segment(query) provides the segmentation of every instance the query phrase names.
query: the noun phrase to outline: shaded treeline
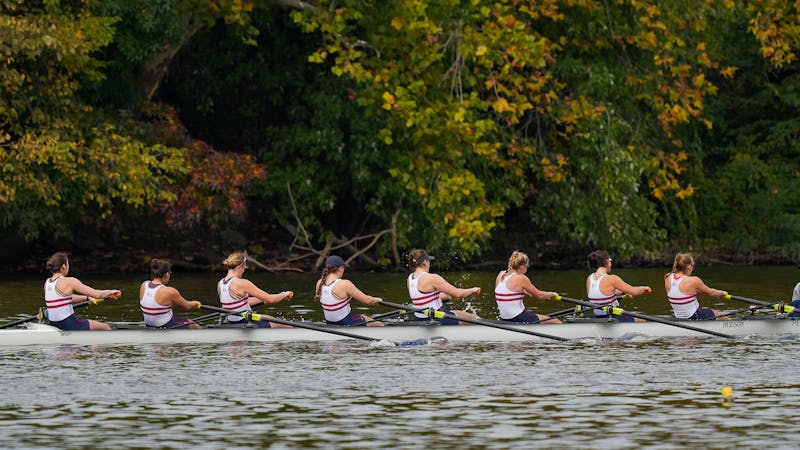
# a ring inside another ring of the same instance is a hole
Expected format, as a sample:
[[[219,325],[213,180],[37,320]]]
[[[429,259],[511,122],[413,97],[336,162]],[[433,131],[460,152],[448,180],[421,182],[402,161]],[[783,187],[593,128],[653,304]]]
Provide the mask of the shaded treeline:
[[[660,263],[676,250],[688,250],[731,262],[800,261],[800,94],[798,9],[779,1],[652,2],[635,0],[462,1],[440,0],[248,1],[148,0],[39,1],[0,0],[0,212],[4,266],[20,268],[54,249],[136,255],[117,267],[134,270],[147,255],[166,254],[198,267],[215,263],[225,252],[245,248],[275,267],[312,266],[329,250],[358,258],[366,268],[399,266],[404,251],[418,246],[450,256],[455,266],[502,258],[512,249],[527,250],[538,262],[578,263],[589,249],[601,247],[637,264]]]

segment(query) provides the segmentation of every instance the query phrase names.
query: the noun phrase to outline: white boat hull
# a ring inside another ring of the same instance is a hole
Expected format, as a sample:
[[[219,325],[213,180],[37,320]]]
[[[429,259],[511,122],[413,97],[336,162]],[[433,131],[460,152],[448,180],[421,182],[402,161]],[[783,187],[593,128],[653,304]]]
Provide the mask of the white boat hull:
[[[301,328],[266,329],[250,328],[207,328],[199,330],[182,330],[120,329],[109,331],[62,331],[49,325],[39,324],[29,324],[25,329],[0,330],[0,346],[57,345],[121,345],[199,343],[221,343],[241,341],[267,342],[327,341],[353,339],[335,334]],[[381,327],[333,327],[332,329],[368,338],[399,342],[405,342],[423,339],[443,338],[453,342],[519,342],[523,341],[558,342],[554,340],[513,331],[478,325],[462,326],[452,326],[407,324]],[[637,336],[656,338],[683,337],[704,337],[723,339],[709,334],[657,322],[625,323],[594,321],[580,321],[556,325],[510,325],[503,322],[503,326],[574,340],[579,339],[627,339]],[[739,337],[760,336],[800,335],[800,319],[750,319],[723,321],[688,321],[679,323],[702,329]]]

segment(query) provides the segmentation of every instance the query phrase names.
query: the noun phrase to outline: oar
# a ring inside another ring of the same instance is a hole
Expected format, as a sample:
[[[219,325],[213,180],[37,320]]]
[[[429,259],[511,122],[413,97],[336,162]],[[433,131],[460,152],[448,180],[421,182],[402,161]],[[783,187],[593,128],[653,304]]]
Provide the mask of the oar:
[[[730,311],[723,313],[721,313],[715,317],[703,319],[700,321],[714,320],[718,317],[722,317],[729,316],[746,312],[750,312],[752,313],[757,311],[762,310],[773,309],[771,308],[778,303],[770,304],[764,306],[756,305],[752,305],[746,308],[739,309]]]
[[[388,313],[386,313],[373,316],[371,320],[365,322],[366,324],[374,322],[382,321],[385,319],[394,317],[405,313],[406,311],[402,310],[398,310]]]
[[[120,297],[121,293],[116,293],[116,294],[108,296],[104,298],[91,298],[90,300],[74,304],[73,305],[73,309],[84,307],[91,304],[95,305],[105,300],[110,299],[115,299]],[[4,329],[9,328],[36,320],[40,318],[40,314],[37,315],[25,317],[12,322],[0,325],[0,329]]]
[[[479,319],[472,319],[449,314],[439,311],[433,310],[429,308],[416,308],[407,306],[400,304],[384,301],[380,301],[384,305],[396,309],[403,309],[407,311],[421,313],[433,318],[446,318],[496,328],[512,332],[521,333],[544,338],[562,341],[568,341],[569,339],[563,337],[540,333],[533,331],[520,329],[509,326],[498,324],[490,321]]]
[[[585,301],[556,295],[555,300],[562,300],[579,305],[597,309],[603,309],[615,315],[624,315],[636,318],[640,318],[648,321],[657,322],[702,333],[714,335],[731,339],[735,338],[734,336],[727,334],[718,332],[711,330],[707,330],[689,325],[672,321],[655,316],[654,316],[631,312],[618,307],[604,307]]]
[[[577,306],[546,314],[542,314],[552,318],[556,318],[571,314],[572,313],[578,313],[588,311],[593,308],[587,308],[579,305],[575,305]],[[630,295],[626,294],[621,296],[616,297],[617,301],[620,301],[632,298]]]
[[[790,313],[794,312],[796,308],[793,306],[784,304],[783,302],[779,302],[771,303],[758,300],[750,298],[728,294],[722,297],[722,298],[735,300],[755,305],[763,306],[773,308],[778,312],[785,313]]]
[[[191,318],[192,322],[196,323],[200,323],[215,319],[221,316],[221,313],[216,312],[209,314],[205,315],[195,318]],[[166,329],[172,329],[184,327],[187,325],[185,324],[177,324],[179,325],[174,325]]]
[[[250,311],[239,313],[233,313],[222,308],[200,304],[197,308],[229,315],[239,315],[247,320],[260,321],[266,321],[290,326],[298,328],[303,328],[320,332],[334,334],[355,339],[378,342],[384,340],[382,339],[359,335],[334,329],[321,327],[301,322],[290,321],[266,316]],[[427,339],[424,339],[424,343],[420,340],[403,342],[402,343],[392,342],[395,346],[419,345],[429,343]]]

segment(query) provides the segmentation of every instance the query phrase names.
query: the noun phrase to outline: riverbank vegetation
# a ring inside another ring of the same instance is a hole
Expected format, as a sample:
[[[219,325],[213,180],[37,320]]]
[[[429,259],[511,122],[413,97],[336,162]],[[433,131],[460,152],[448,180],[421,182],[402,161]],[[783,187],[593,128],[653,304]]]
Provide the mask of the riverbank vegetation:
[[[647,1],[639,0],[268,0],[0,0],[0,222],[3,250],[0,265],[11,271],[35,266],[51,251],[66,249],[123,270],[139,270],[149,256],[167,256],[199,269],[218,262],[228,250],[247,249],[275,270],[314,267],[330,250],[348,256],[365,268],[400,267],[404,251],[419,246],[448,256],[454,266],[473,265],[520,248],[541,261],[567,266],[578,263],[589,249],[604,248],[635,264],[660,264],[676,250],[691,250],[728,263],[800,261],[800,10],[791,2],[772,0]]]

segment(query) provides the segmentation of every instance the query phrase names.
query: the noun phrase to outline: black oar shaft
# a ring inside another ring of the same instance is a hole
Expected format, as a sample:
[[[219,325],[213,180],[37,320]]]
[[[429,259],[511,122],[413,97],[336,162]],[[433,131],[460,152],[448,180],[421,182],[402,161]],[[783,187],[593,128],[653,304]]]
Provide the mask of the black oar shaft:
[[[298,328],[303,328],[320,332],[334,334],[355,339],[371,341],[381,341],[381,339],[364,336],[333,329],[325,328],[300,322],[290,321],[248,312],[239,314],[243,317],[247,319],[251,318],[252,320],[261,321],[261,320],[290,326]],[[210,306],[201,304],[199,308],[210,311],[214,311],[223,314],[230,315],[237,314],[219,307]]]
[[[771,303],[763,301],[750,298],[727,294],[723,298],[731,299],[755,305],[770,307],[781,313],[790,313],[795,312],[796,308],[791,305],[784,304],[784,302],[777,302]]]
[[[703,333],[731,339],[735,338],[734,336],[727,334],[711,330],[707,330],[689,325],[654,316],[631,312],[620,308],[614,308],[615,311],[620,313],[620,314],[649,321],[655,322]],[[568,297],[558,296],[556,299],[592,308],[603,309],[603,307],[589,302]]]
[[[568,341],[569,339],[563,337],[540,333],[533,331],[520,329],[504,325],[494,323],[489,321],[478,319],[472,319],[436,311],[437,317],[440,313],[443,318],[447,318],[464,322],[476,324],[519,333],[555,340],[564,341]],[[427,314],[430,309],[420,308],[415,308],[395,303],[385,301],[381,301],[382,304],[389,307],[397,309],[403,309],[407,311]]]
[[[399,311],[395,311],[388,313],[381,314],[373,316],[372,316],[371,320],[365,322],[366,324],[374,322],[382,321],[385,319],[394,317],[404,313],[406,312],[402,310],[397,310]]]

